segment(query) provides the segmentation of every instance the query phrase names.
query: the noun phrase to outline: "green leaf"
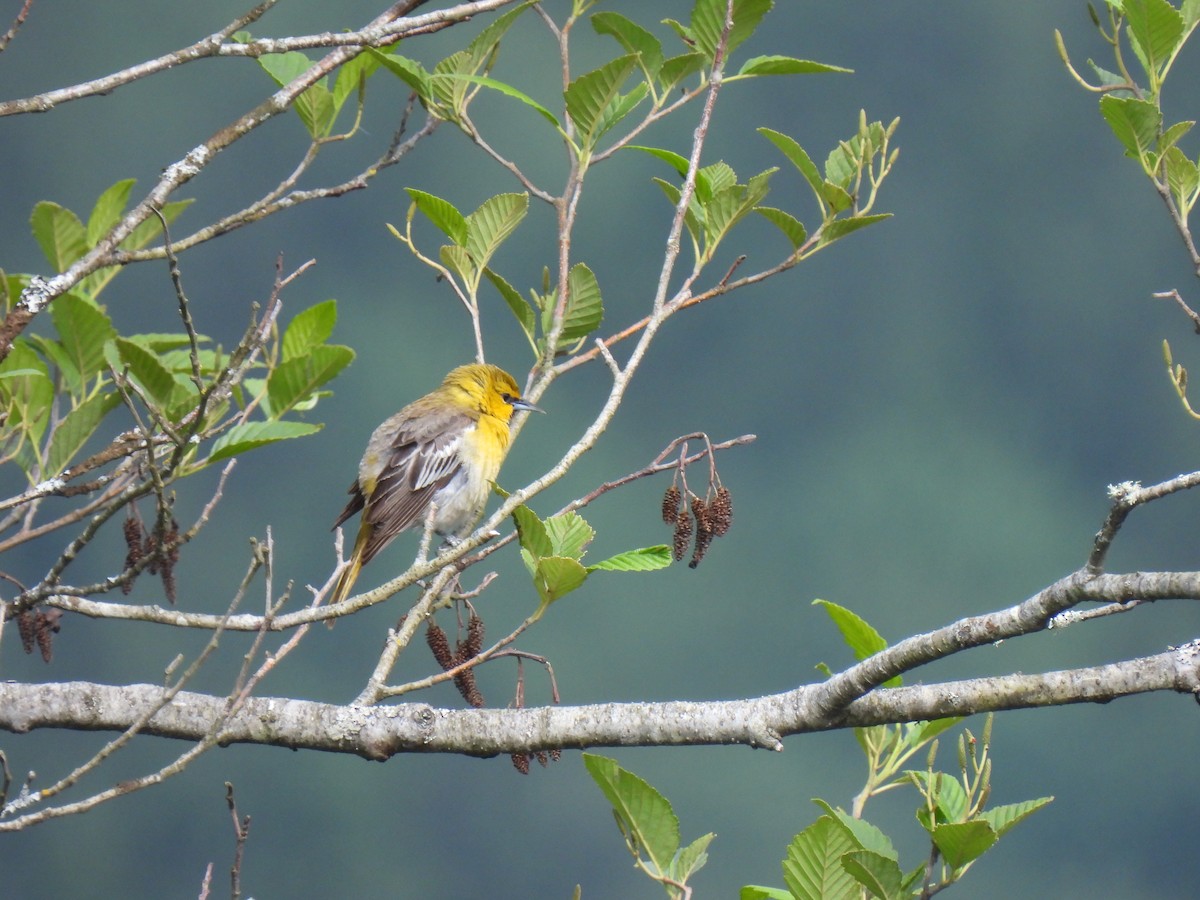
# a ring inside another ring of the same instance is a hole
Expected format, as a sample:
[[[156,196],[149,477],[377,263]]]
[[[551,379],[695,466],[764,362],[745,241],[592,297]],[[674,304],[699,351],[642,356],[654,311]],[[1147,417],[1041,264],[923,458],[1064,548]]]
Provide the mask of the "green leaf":
[[[331,131],[336,112],[333,96],[327,86],[327,79],[323,77],[297,97],[292,105],[312,138],[327,137]],[[287,85],[307,72],[314,64],[306,55],[296,50],[281,54],[269,54],[258,59],[259,65],[281,86]]]
[[[485,268],[483,273],[496,288],[518,321],[531,345],[534,345],[537,323],[536,311],[504,278],[490,268]]]
[[[943,824],[936,827],[932,834],[933,841],[951,869],[957,870],[978,858],[996,843],[998,836],[994,830],[987,822],[980,820],[973,820],[968,822]]]
[[[435,73],[434,79],[448,79],[460,82],[478,84],[520,101],[534,110],[558,130],[562,132],[562,125],[554,114],[546,107],[527,94],[509,84],[490,77],[463,73]]]
[[[39,443],[47,427],[55,392],[46,364],[25,340],[15,340],[8,355],[0,364],[0,396],[3,400],[5,414],[4,425],[6,430],[21,430],[35,446]],[[31,458],[17,458],[27,473]]]
[[[591,270],[584,263],[576,263],[568,272],[568,292],[564,323],[560,338],[560,345],[585,337],[600,326],[603,316],[603,304],[597,280]]]
[[[792,244],[793,249],[799,249],[807,239],[807,233],[804,225],[790,214],[782,210],[769,207],[757,206],[754,210],[776,226]]]
[[[768,887],[752,885],[741,887],[738,900],[794,900],[794,895],[789,891]]]
[[[337,320],[337,300],[331,299],[315,305],[297,314],[292,320],[285,331],[282,342],[282,359],[286,361],[306,354],[312,349],[322,344],[331,336]]]
[[[842,827],[827,816],[822,816],[814,823],[793,838],[787,849],[787,854],[782,864],[785,883],[796,900],[858,900],[859,887],[840,862],[844,854],[858,849]]]
[[[528,193],[504,193],[488,198],[473,212],[466,216],[467,237],[465,245],[478,272],[484,269],[498,248],[514,231],[526,215],[528,208]]]
[[[668,800],[644,780],[620,767],[614,760],[584,752],[583,759],[586,768],[609,802],[624,834],[632,838],[658,872],[667,872],[680,843],[678,820]]]
[[[844,641],[854,653],[856,660],[861,661],[870,657],[887,647],[887,642],[878,632],[863,619],[848,609],[828,601],[819,599],[813,601],[814,605],[822,606],[840,632]],[[898,675],[884,683],[886,687],[898,687],[903,681]]]
[[[109,317],[95,303],[69,293],[56,299],[49,308],[51,318],[63,349],[75,372],[64,372],[70,382],[74,381],[74,375],[78,376],[79,382],[70,385],[75,393],[83,393],[85,383],[105,368],[104,345],[117,335]]]
[[[963,721],[964,717],[949,717],[924,722],[912,723],[905,726],[904,741],[908,746],[917,747],[927,743],[936,737]]]
[[[671,548],[665,545],[654,546],[622,552],[598,563],[587,566],[587,571],[617,571],[621,572],[652,571],[662,569],[671,565],[672,559]]]
[[[242,454],[252,449],[274,443],[278,441],[306,436],[315,433],[321,429],[322,425],[292,421],[267,421],[236,425],[222,435],[214,444],[207,461],[211,463]]]
[[[605,116],[611,106],[619,103],[621,95],[618,90],[637,66],[637,57],[631,54],[619,57],[592,71],[578,77],[569,84],[563,94],[567,112],[575,127],[576,141],[585,154],[590,152],[603,134],[614,122],[611,116]]]
[[[90,214],[86,230],[86,245],[92,248],[121,218],[127,205],[130,194],[136,180],[131,178],[119,181],[107,188],[99,197]]]
[[[703,54],[696,52],[691,52],[669,58],[664,61],[659,71],[660,94],[666,94],[672,91],[678,83],[699,71],[704,67],[706,61]]]
[[[1147,101],[1130,98],[1118,98],[1107,94],[1100,101],[1100,109],[1103,116],[1118,139],[1125,148],[1128,155],[1141,159],[1147,151],[1155,147],[1162,114],[1156,105]]]
[[[386,53],[374,48],[367,48],[367,53],[386,69],[406,83],[417,95],[421,102],[429,107],[434,101],[431,75],[420,63],[397,54]]]
[[[1185,120],[1177,123],[1164,130],[1158,141],[1157,148],[1160,153],[1177,144],[1181,138],[1187,134],[1195,126],[1195,121]]]
[[[821,245],[826,246],[857,230],[887,219],[892,217],[890,213],[885,214],[857,215],[852,217],[833,220],[826,223],[821,230]]]
[[[1176,205],[1186,219],[1195,200],[1197,192],[1200,187],[1200,169],[1177,146],[1171,146],[1163,156],[1163,162],[1169,186]]]
[[[700,221],[694,201],[685,212],[685,225],[692,240],[693,246],[697,248],[701,238],[703,227]],[[681,197],[680,189],[674,185],[662,179],[654,178],[653,180],[662,190],[674,207],[678,208]]]
[[[85,228],[75,213],[53,202],[43,201],[35,205],[30,221],[33,234],[50,265],[58,272],[63,272],[73,263],[85,254],[87,249]]]
[[[746,61],[736,75],[726,80],[731,80],[735,77],[774,75],[815,74],[822,73],[853,73],[854,70],[833,65],[783,56],[771,55],[754,57]]]
[[[917,817],[925,829],[931,832],[940,824],[961,822],[965,819],[968,808],[968,799],[962,784],[956,779],[944,773],[936,772],[932,774],[922,770],[912,770],[905,773],[927,795],[931,795],[934,803],[933,818],[930,818],[927,805],[918,810]]]
[[[794,139],[787,135],[768,128],[759,128],[757,132],[772,142],[797,169],[809,184],[823,209],[826,202],[824,190],[824,179],[811,159],[803,149]]]
[[[553,603],[582,585],[587,577],[587,571],[576,559],[556,556],[546,556],[537,560],[533,580],[543,606]]]
[[[1165,0],[1123,0],[1122,4],[1128,24],[1128,31],[1132,46],[1147,72],[1153,75],[1156,80],[1165,64],[1180,46],[1184,37],[1184,21],[1180,13]]]
[[[684,884],[696,872],[700,870],[707,862],[707,848],[715,836],[715,833],[709,833],[698,838],[686,847],[680,850],[671,867],[671,873],[674,880]]]
[[[486,62],[491,56],[503,37],[523,12],[532,5],[535,0],[526,0],[491,21],[468,46],[467,51],[474,66],[473,72]]]
[[[654,35],[626,17],[614,12],[598,12],[591,17],[591,23],[597,34],[613,36],[627,52],[638,56],[638,64],[649,81],[656,79],[663,64],[664,56],[661,43]]]
[[[894,860],[866,850],[849,852],[842,856],[842,866],[857,882],[867,888],[872,896],[886,900],[894,900],[903,896],[901,886],[903,875],[898,863]]]
[[[465,247],[468,237],[467,220],[450,202],[415,188],[405,188],[418,209],[455,244]]]
[[[594,539],[595,531],[578,513],[571,511],[547,518],[543,523],[552,548],[550,555],[579,560],[584,554],[585,548]]]
[[[1044,797],[1038,799],[994,807],[981,812],[980,818],[989,824],[996,833],[997,837],[1001,837],[1018,823],[1053,801],[1054,797]]]
[[[854,817],[840,808],[835,808],[823,800],[817,798],[812,801],[837,823],[847,830],[854,842],[863,849],[894,861],[898,860],[898,854],[889,837],[877,827],[862,819]]]
[[[717,247],[733,227],[747,215],[767,193],[769,176],[777,169],[771,169],[752,177],[746,186],[735,184],[720,190],[714,195],[711,201],[704,204],[705,218],[705,257],[710,258]]]
[[[272,419],[277,419],[294,406],[306,400],[321,386],[333,378],[354,359],[354,351],[347,347],[335,345],[322,345],[313,348],[305,355],[286,360],[277,366],[268,376],[267,383]]]
[[[713,60],[725,24],[726,0],[696,0],[691,19],[691,31],[696,41],[697,47],[709,61]],[[772,0],[735,0],[733,7],[733,24],[726,49],[726,58],[756,30],[762,19],[772,6]]]
[[[671,165],[681,177],[686,177],[689,165],[687,158],[673,151],[654,147],[638,145],[627,145],[624,149],[641,151],[661,159]]]
[[[1183,0],[1180,9],[1184,22],[1186,28],[1190,28],[1200,20],[1200,0]]]
[[[535,562],[539,559],[552,554],[554,549],[546,528],[542,522],[531,509],[524,505],[520,505],[514,509],[512,515],[517,532],[519,544],[525,550],[529,552]]]
[[[112,391],[93,396],[70,411],[54,431],[47,461],[47,475],[52,477],[61,473],[70,463],[94,432],[104,417],[121,402],[119,394]]]
[[[357,94],[360,88],[379,66],[381,61],[376,57],[368,53],[362,53],[341,67],[338,71],[332,92],[335,119],[346,101],[350,96]]]
[[[177,384],[174,376],[162,362],[158,356],[141,345],[125,338],[116,337],[113,342],[121,363],[147,396],[148,400],[163,410],[171,405]]]

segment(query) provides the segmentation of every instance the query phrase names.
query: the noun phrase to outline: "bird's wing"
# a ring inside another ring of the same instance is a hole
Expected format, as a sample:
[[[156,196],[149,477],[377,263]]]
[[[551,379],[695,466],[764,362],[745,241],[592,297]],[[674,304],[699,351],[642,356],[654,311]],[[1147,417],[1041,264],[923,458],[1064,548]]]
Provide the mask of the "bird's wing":
[[[404,529],[423,526],[430,504],[437,492],[451,482],[461,468],[460,448],[464,434],[474,424],[466,414],[451,413],[444,416],[428,418],[415,424],[410,421],[402,424],[393,438],[384,463],[366,505],[364,516],[372,530],[363,551],[364,564]]]

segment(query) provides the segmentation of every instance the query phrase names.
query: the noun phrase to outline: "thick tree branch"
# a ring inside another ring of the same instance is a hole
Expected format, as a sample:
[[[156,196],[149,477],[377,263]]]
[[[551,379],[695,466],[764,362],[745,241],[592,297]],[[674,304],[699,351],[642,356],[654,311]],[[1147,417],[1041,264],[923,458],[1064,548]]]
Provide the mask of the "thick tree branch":
[[[1030,675],[1020,674],[873,691],[831,716],[818,713],[815,701],[825,685],[807,685],[785,693],[744,700],[699,702],[621,703],[517,709],[450,710],[417,703],[380,707],[349,707],[283,698],[248,698],[240,710],[230,718],[217,739],[220,744],[250,743],[352,754],[380,761],[400,753],[432,752],[484,756],[559,748],[738,744],[782,750],[781,737],[809,732],[968,715],[989,711],[1107,701],[1154,690],[1200,695],[1200,641],[1159,654],[1102,666]],[[32,685],[0,682],[0,728],[19,733],[45,728],[109,731],[124,730],[162,700],[165,688],[151,685],[114,686],[80,682]],[[201,741],[228,710],[226,697],[183,692],[151,718],[142,733],[188,741]]]

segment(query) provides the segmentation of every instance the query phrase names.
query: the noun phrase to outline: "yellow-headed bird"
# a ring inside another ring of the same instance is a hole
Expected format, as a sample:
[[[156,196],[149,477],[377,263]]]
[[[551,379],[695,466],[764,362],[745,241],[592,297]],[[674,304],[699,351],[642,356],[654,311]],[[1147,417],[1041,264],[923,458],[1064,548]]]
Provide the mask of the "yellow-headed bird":
[[[359,466],[358,478],[350,487],[351,500],[333,525],[335,529],[361,509],[361,522],[351,557],[335,588],[331,604],[348,597],[362,567],[401,532],[409,528],[423,529],[432,504],[436,504],[432,526],[437,533],[451,539],[462,536],[478,521],[510,444],[510,419],[516,410],[542,411],[521,398],[519,387],[511,375],[491,364],[468,364],[452,370],[436,390],[417,400],[383,422],[372,434]]]

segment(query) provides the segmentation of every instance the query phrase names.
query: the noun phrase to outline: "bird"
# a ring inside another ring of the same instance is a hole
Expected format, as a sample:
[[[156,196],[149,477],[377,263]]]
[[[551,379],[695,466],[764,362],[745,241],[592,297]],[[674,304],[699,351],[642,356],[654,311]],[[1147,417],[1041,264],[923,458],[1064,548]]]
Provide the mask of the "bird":
[[[432,529],[453,544],[477,523],[511,443],[510,421],[516,410],[544,411],[524,398],[514,378],[496,365],[472,363],[451,370],[437,389],[408,405],[379,425],[370,437],[355,480],[349,488],[350,500],[332,527],[336,529],[357,512],[362,513],[354,548],[333,592],[331,605],[348,598],[362,567],[399,534],[408,529],[423,529],[433,507]]]

